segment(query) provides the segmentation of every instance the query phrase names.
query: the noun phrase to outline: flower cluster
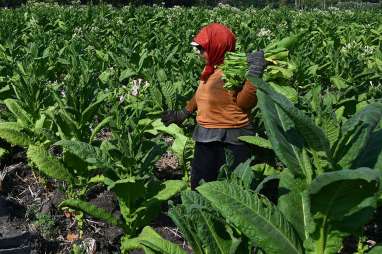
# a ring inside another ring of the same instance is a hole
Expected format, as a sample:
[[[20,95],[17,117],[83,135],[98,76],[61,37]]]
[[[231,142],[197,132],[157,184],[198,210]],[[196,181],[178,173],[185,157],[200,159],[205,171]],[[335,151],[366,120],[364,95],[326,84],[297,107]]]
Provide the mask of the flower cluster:
[[[261,28],[259,32],[257,34],[258,37],[265,37],[269,38],[273,36],[273,34],[270,30],[265,28]]]
[[[133,80],[132,82],[131,91],[131,95],[134,96],[138,96],[141,89],[143,88],[147,88],[149,85],[148,81],[144,81],[144,80],[140,78],[136,80]],[[143,86],[141,85],[144,84]]]
[[[346,54],[355,49],[358,47],[358,43],[356,41],[352,41],[348,43],[347,43],[341,48],[341,52]]]
[[[82,28],[80,27],[76,27],[73,32],[72,39],[77,38],[81,38],[83,34]]]
[[[376,48],[375,47],[366,45],[366,46],[363,47],[362,50],[361,56],[364,57],[366,57],[372,55],[375,51]]]
[[[328,6],[328,10],[333,11],[337,11],[341,10],[337,7],[330,6],[329,8]]]

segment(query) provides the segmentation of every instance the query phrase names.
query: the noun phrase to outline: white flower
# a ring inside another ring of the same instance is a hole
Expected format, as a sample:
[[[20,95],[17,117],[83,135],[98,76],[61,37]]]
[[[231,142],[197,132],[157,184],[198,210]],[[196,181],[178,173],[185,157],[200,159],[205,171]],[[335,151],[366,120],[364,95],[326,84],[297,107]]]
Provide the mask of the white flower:
[[[258,37],[269,37],[273,36],[273,34],[269,29],[261,28],[259,32],[257,34]]]
[[[133,96],[138,96],[139,94],[139,92],[141,88],[141,84],[143,80],[144,79],[138,78],[140,79],[134,80],[132,81],[131,94]]]
[[[366,55],[370,55],[374,53],[375,49],[374,47],[370,46],[365,46],[363,49],[364,54]]]
[[[136,97],[137,96],[139,95],[139,87],[137,86],[132,86],[131,91],[131,95]]]
[[[63,89],[60,90],[60,94],[62,97],[66,97],[65,90]]]
[[[82,37],[83,34],[82,29],[81,27],[76,27],[74,30],[74,32],[72,36],[72,39],[76,37]]]
[[[330,6],[328,9],[328,10],[333,11],[337,11],[341,10],[337,7]]]
[[[341,52],[343,53],[347,53],[352,50],[356,48],[357,46],[357,42],[353,41],[352,41],[348,43],[347,43],[341,48]]]
[[[119,17],[117,20],[117,25],[123,25],[124,24],[123,19]]]
[[[77,27],[74,29],[74,33],[82,33],[82,28],[81,27]]]
[[[119,103],[123,103],[125,99],[125,96],[124,95],[120,95],[119,98]]]
[[[90,30],[92,33],[100,31],[98,30],[100,29],[96,26],[92,26]]]

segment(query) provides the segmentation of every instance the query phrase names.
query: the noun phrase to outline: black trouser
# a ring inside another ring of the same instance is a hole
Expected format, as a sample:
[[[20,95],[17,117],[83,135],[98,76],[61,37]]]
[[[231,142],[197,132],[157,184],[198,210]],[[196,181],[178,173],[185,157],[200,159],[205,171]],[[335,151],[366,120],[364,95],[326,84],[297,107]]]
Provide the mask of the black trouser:
[[[234,159],[231,169],[234,169],[240,163],[245,161],[250,158],[251,154],[251,150],[249,146],[245,144],[241,145],[236,145],[219,142],[207,142],[209,143],[196,142],[194,156],[192,163],[191,176],[191,189],[194,190],[202,179],[207,182],[216,180],[219,172],[220,167],[226,162],[225,153],[225,148],[232,152]]]

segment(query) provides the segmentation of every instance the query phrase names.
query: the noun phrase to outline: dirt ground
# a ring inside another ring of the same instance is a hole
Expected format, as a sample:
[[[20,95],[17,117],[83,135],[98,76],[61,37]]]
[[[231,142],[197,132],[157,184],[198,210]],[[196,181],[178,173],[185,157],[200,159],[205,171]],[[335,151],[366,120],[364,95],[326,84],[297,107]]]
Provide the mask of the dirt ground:
[[[12,250],[16,253],[69,253],[74,243],[85,247],[88,253],[119,253],[120,245],[120,239],[123,234],[122,229],[91,218],[85,215],[81,231],[73,215],[69,214],[58,208],[59,203],[65,199],[65,183],[53,180],[47,181],[41,177],[27,165],[25,153],[22,149],[16,149],[0,166],[0,254],[2,249]],[[93,186],[86,194],[87,201],[112,213],[116,216],[121,216],[118,207],[116,198],[113,193],[108,191],[103,186]],[[163,213],[150,225],[165,238],[181,245],[187,250],[188,248],[180,233],[170,219]],[[171,155],[165,154],[158,163],[158,173],[162,178],[171,177],[169,170],[173,170],[173,165],[177,163]],[[176,171],[171,178],[178,178],[180,173]],[[131,253],[144,253],[138,250]]]

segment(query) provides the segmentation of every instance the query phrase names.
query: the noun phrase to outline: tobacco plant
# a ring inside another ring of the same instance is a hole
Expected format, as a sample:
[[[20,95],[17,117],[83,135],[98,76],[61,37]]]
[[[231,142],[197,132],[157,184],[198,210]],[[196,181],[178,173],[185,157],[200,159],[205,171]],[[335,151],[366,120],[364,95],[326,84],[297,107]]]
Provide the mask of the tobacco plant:
[[[283,96],[277,93],[263,81],[257,78],[249,77],[258,89],[259,106],[262,112],[268,137],[276,154],[286,167],[280,175],[265,178],[254,191],[249,188],[249,184],[240,184],[230,181],[220,181],[203,184],[196,189],[228,222],[267,253],[335,253],[340,250],[344,237],[357,233],[372,218],[379,197],[382,162],[382,147],[378,141],[381,137],[382,103],[377,102],[369,105],[344,123],[340,130],[332,129],[325,132]],[[259,194],[264,185],[279,178],[277,205],[273,204],[265,197]],[[174,217],[174,212],[171,212],[177,225],[186,233],[187,227],[179,222],[180,215]],[[197,203],[185,203],[181,206],[191,207]],[[251,183],[251,174],[242,178]],[[246,171],[252,171],[248,165]]]

